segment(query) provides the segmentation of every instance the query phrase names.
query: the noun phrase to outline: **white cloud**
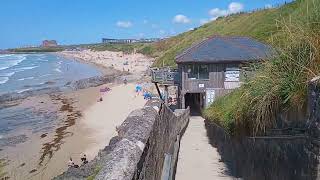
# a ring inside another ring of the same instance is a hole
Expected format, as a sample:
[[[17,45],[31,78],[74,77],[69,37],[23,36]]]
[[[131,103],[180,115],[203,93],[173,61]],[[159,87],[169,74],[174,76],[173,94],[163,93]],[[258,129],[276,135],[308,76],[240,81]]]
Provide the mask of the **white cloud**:
[[[143,33],[139,33],[138,36],[140,38],[142,38],[146,35]]]
[[[207,23],[211,20],[205,19],[200,19],[200,25],[202,25]]]
[[[173,19],[174,24],[175,23],[186,24],[190,23],[191,21],[187,16],[180,14],[176,15]]]
[[[270,9],[273,7],[271,4],[267,4],[266,3],[265,8]]]
[[[143,20],[143,24],[148,24],[148,20]]]
[[[115,24],[119,27],[124,28],[129,28],[133,25],[132,22],[128,21],[119,21]]]
[[[234,2],[233,2],[228,5],[228,9],[224,9],[214,8],[209,11],[209,15],[211,16],[211,20],[214,20],[218,18],[219,17],[226,16],[230,14],[238,13],[244,10],[244,5],[240,3]]]
[[[213,8],[215,9],[211,9],[209,12],[209,16],[210,14],[212,17],[216,17],[225,16],[229,13],[228,12],[227,10],[223,10],[218,8]]]
[[[228,9],[229,13],[231,14],[240,12],[244,9],[244,5],[240,3],[234,2],[233,2],[229,4]]]

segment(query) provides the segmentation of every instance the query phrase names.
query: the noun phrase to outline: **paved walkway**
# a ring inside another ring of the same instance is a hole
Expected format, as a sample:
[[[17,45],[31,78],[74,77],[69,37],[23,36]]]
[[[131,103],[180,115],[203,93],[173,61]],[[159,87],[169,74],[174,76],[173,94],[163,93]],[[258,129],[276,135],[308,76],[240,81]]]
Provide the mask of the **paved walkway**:
[[[219,180],[236,179],[224,174],[226,167],[223,162],[219,162],[220,156],[216,149],[209,144],[204,123],[204,119],[199,116],[192,116],[189,123],[188,127],[183,137],[182,137],[177,167],[176,180]]]

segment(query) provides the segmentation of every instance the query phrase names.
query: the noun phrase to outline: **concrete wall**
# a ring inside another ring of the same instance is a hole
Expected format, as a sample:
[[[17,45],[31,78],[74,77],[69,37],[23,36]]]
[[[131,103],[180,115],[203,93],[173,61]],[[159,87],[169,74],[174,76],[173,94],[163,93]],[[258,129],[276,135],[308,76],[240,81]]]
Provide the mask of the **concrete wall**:
[[[156,180],[161,178],[165,156],[166,152],[172,154],[175,150],[174,145],[179,143],[179,135],[187,124],[189,119],[189,110],[179,110],[176,112],[172,112],[169,107],[163,104],[158,100],[153,99],[148,102],[144,108],[133,111],[130,114],[117,130],[118,136],[111,139],[109,145],[104,148],[106,149],[101,150],[96,158],[87,164],[78,168],[69,168],[69,170],[54,179],[86,179],[90,177],[93,179],[99,179],[128,180],[137,179]],[[174,172],[175,166],[171,166]]]

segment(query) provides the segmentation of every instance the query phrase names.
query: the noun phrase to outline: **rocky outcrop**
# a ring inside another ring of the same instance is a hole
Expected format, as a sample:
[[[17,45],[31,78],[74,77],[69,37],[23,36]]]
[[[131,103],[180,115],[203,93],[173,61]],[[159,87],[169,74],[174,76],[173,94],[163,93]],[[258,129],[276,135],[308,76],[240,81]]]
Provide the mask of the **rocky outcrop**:
[[[20,93],[16,92],[8,93],[0,95],[0,102],[13,101],[26,98],[30,96],[34,96],[38,95],[56,93],[75,90],[84,89],[86,88],[99,86],[107,83],[118,82],[122,82],[122,77],[128,75],[128,73],[124,72],[114,71],[113,69],[112,73],[102,76],[98,76],[69,82],[64,85],[65,86],[59,87],[53,87],[43,88],[32,90],[28,90]],[[49,83],[51,82],[46,82]],[[37,86],[33,87],[34,88]]]

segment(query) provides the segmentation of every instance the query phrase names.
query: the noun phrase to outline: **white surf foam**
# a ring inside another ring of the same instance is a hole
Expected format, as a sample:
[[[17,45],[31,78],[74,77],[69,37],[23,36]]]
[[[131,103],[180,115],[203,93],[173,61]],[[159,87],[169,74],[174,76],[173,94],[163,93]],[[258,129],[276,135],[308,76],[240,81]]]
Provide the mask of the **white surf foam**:
[[[14,72],[0,72],[0,76],[3,77],[10,77],[16,73]]]
[[[0,63],[0,70],[4,70],[12,67],[17,65],[26,59],[26,56],[24,55],[13,55],[9,56],[2,56]]]
[[[32,88],[26,88],[28,89],[23,89],[15,91],[18,93],[21,93],[27,91],[32,90]]]
[[[9,77],[0,77],[0,84],[2,84],[6,83],[9,79]]]
[[[28,77],[26,78],[22,78],[18,79],[18,81],[29,80],[34,79],[34,77]]]
[[[0,58],[9,57],[13,56],[13,54],[2,54],[4,55],[0,55]]]
[[[23,67],[17,68],[15,70],[19,71],[30,70],[38,67],[40,66],[31,66],[27,67]]]
[[[53,69],[57,72],[62,73],[61,69],[59,68],[58,68]]]

